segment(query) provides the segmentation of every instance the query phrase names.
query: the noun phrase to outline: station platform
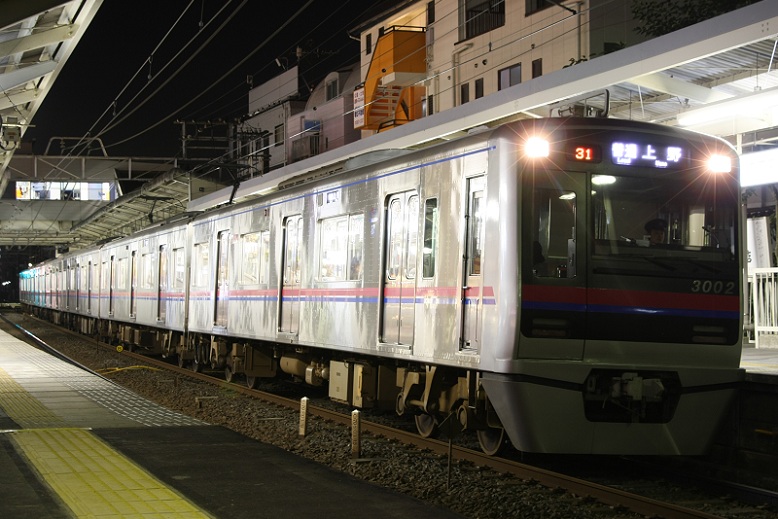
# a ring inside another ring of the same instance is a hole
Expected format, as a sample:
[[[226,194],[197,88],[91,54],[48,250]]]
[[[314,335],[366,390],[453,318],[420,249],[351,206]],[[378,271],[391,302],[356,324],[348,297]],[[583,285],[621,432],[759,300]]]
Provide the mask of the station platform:
[[[741,356],[741,367],[746,370],[746,378],[759,377],[761,381],[768,381],[772,380],[778,385],[778,348],[757,348],[750,346],[744,346]]]
[[[404,495],[387,490],[330,469],[273,446],[257,442],[225,428],[214,426],[163,408],[111,382],[51,356],[0,330],[0,516],[20,519],[89,517],[94,518],[228,518],[285,517],[308,518],[359,516],[378,518],[452,518],[460,516]]]

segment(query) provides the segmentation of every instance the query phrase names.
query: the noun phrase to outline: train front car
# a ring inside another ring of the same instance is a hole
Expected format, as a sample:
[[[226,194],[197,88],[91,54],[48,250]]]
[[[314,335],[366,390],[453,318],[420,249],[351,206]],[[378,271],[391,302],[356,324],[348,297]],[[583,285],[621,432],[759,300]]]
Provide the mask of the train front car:
[[[498,193],[499,231],[487,243],[501,243],[485,285],[494,285],[499,295],[492,323],[485,322],[482,383],[514,446],[522,451],[609,454],[703,454],[709,446],[740,382],[742,265],[740,201],[737,160],[734,150],[722,140],[676,129],[623,121],[587,119],[549,119],[513,125],[497,133],[495,163],[489,169],[501,171],[491,192]],[[507,285],[514,282],[519,288],[516,300],[508,296]]]

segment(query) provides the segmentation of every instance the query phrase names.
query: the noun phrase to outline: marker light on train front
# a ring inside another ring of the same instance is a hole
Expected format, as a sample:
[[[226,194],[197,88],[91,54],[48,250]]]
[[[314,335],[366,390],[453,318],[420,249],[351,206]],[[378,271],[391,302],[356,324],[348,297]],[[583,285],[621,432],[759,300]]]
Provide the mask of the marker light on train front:
[[[549,143],[547,140],[537,137],[530,137],[525,143],[524,150],[527,157],[532,158],[541,158],[548,157],[550,149]]]
[[[710,172],[715,173],[727,173],[732,170],[732,166],[731,157],[724,155],[718,155],[716,154],[709,157],[707,163],[707,167]]]

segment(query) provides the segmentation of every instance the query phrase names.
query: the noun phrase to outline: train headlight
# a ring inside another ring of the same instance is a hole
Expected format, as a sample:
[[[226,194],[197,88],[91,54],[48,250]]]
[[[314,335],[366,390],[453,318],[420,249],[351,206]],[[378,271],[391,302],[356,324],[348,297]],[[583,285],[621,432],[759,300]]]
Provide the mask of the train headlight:
[[[732,162],[730,157],[725,155],[721,155],[715,154],[708,158],[707,162],[707,166],[708,170],[712,173],[726,173],[731,172],[732,168]]]
[[[532,158],[543,158],[549,156],[550,148],[549,142],[543,138],[535,137],[530,137],[525,143],[524,149],[527,157]]]

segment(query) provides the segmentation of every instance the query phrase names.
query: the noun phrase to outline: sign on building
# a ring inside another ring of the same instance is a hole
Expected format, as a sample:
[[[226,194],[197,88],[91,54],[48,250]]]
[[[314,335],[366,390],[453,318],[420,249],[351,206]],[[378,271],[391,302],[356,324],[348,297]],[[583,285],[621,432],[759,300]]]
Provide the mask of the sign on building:
[[[362,128],[365,124],[365,89],[363,87],[354,90],[353,96],[354,110],[353,112],[354,116],[354,128],[357,129]]]

